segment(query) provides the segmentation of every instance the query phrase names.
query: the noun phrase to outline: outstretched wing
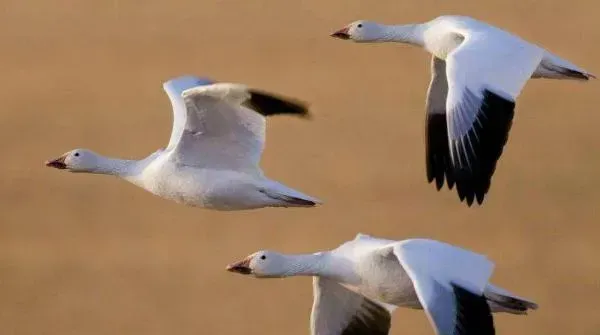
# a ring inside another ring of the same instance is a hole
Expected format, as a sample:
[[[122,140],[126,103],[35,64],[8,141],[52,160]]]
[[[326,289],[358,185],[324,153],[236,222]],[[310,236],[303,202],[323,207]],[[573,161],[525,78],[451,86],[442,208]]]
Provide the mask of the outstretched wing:
[[[435,330],[437,335],[491,335],[495,334],[492,314],[483,293],[493,270],[493,264],[486,257],[451,245],[436,241],[423,239],[414,239],[401,242],[394,246],[394,254],[412,281],[419,300]]]
[[[466,34],[463,42],[450,53],[446,60],[446,77],[448,90],[445,108],[449,144],[449,150],[452,173],[459,197],[470,206],[475,199],[481,204],[490,187],[492,177],[507,140],[514,114],[515,101],[525,84],[539,64],[543,56],[544,50],[501,31],[493,30],[487,34],[478,33]]]
[[[265,116],[280,114],[293,114],[303,116],[309,115],[307,109],[303,103],[250,89],[244,85],[227,83],[218,83],[186,89],[182,94],[185,105],[185,121],[178,133],[182,133],[176,141],[172,156],[177,162],[184,165],[217,169],[231,169],[242,170],[246,168],[254,169],[258,166],[264,145],[265,137]]]
[[[186,107],[182,95],[183,91],[193,87],[212,84],[214,82],[209,79],[189,75],[185,75],[170,80],[163,83],[163,88],[171,102],[173,114],[173,123],[171,135],[166,150],[170,150],[174,148],[180,137],[183,130],[186,118]]]
[[[425,133],[426,141],[426,163],[427,179],[429,183],[435,181],[437,190],[440,190],[444,184],[444,180],[446,180],[449,188],[452,189],[454,182],[452,165],[450,155],[447,126],[446,103],[448,88],[446,77],[446,66],[445,61],[432,55],[431,66],[431,78],[430,85],[428,90],[426,108],[426,129]]]
[[[314,301],[311,316],[311,335],[387,335],[391,326],[391,315],[384,307],[361,295],[347,289],[336,282],[325,278],[317,277],[313,277],[313,285]]]

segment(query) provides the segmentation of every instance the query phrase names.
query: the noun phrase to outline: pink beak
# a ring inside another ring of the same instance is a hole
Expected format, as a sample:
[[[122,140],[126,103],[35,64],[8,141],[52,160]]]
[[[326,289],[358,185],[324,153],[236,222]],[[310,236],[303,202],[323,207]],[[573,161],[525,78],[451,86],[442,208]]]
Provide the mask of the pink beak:
[[[45,164],[47,167],[51,167],[59,169],[66,169],[67,167],[65,163],[66,155],[64,155],[52,160],[46,161]]]
[[[252,269],[249,267],[251,259],[251,257],[249,257],[241,261],[234,263],[231,264],[226,267],[226,270],[232,272],[247,275],[252,273]]]
[[[330,36],[333,37],[341,39],[346,40],[350,39],[349,30],[348,26],[343,28],[331,34]]]

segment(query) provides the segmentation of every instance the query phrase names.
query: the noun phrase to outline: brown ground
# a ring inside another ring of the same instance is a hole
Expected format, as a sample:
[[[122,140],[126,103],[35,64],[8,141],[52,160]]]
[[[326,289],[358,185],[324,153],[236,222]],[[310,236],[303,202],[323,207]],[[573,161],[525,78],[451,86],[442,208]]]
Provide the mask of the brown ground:
[[[598,111],[598,83],[536,81],[529,83],[519,100],[517,115],[508,146],[499,165],[486,205],[467,209],[451,191],[437,192],[425,182],[423,133],[425,89],[428,83],[429,58],[422,50],[396,45],[359,45],[330,39],[327,34],[358,17],[393,23],[424,21],[442,13],[460,13],[474,16],[513,31],[598,74],[600,32],[595,1],[546,1],[542,7],[534,0],[306,1],[255,0],[251,1],[81,1],[5,0],[0,6],[0,79],[2,176],[0,191],[0,331],[1,335],[50,334],[307,334],[311,295],[310,279],[254,280],[226,273],[224,265],[258,249],[269,248],[289,252],[309,252],[333,247],[360,232],[397,239],[419,236],[436,238],[484,253],[497,262],[494,282],[540,303],[540,309],[526,317],[500,315],[495,320],[500,334],[600,334],[600,256],[598,206],[600,201]],[[159,198],[115,178],[63,173],[43,167],[44,160],[75,147],[88,147],[109,155],[139,158],[166,144],[171,127],[171,110],[160,83],[183,73],[207,75],[300,97],[311,102],[315,116],[312,122],[283,117],[271,119],[262,168],[273,178],[327,201],[317,209],[267,209],[249,212],[223,213],[181,206]],[[395,315],[392,334],[433,334],[423,313],[400,309]]]

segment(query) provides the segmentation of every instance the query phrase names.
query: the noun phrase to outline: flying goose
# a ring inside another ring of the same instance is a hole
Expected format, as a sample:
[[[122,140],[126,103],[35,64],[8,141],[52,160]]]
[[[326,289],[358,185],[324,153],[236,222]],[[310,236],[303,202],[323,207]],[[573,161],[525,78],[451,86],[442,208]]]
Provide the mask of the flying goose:
[[[163,198],[187,205],[225,211],[244,210],[266,207],[313,207],[321,201],[265,177],[259,165],[264,146],[266,117],[278,114],[290,114],[304,117],[308,116],[307,106],[303,103],[232,83],[218,83],[192,76],[181,76],[162,83],[172,105],[174,118],[171,136],[167,147],[157,151],[142,160],[128,160],[104,157],[87,149],[76,149],[68,152],[55,159],[46,162],[47,166],[68,171],[112,175],[117,176]]]
[[[336,38],[360,42],[398,42],[423,47],[432,54],[431,69],[431,79],[426,102],[426,157],[427,179],[429,183],[434,181],[438,191],[443,187],[445,179],[450,190],[456,184],[458,196],[470,206],[475,199],[481,206],[490,187],[492,176],[507,140],[513,119],[516,99],[529,78],[541,78],[587,80],[596,76],[543,49],[503,30],[466,16],[441,16],[423,24],[387,25],[362,20],[354,22],[330,35]]]
[[[528,309],[538,309],[536,304],[488,283],[495,264],[482,255],[438,241],[427,239],[411,239],[400,241],[382,239],[359,233],[355,238],[332,250],[308,254],[284,254],[272,251],[259,251],[226,267],[228,271],[261,278],[280,278],[292,276],[313,276],[313,290],[314,298],[311,316],[311,335],[369,334],[374,335],[388,335],[391,324],[391,313],[398,307],[424,310],[437,335],[489,335],[495,333],[492,313],[499,312],[514,314],[527,314]]]

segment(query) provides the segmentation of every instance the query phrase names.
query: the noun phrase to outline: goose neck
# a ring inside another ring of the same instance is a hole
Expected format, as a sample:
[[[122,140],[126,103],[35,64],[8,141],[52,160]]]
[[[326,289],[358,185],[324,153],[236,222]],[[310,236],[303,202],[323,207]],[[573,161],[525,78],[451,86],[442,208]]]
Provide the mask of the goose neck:
[[[95,169],[93,169],[92,173],[109,175],[113,175],[121,177],[126,178],[132,174],[137,162],[136,160],[130,160],[114,158],[104,157],[99,157],[97,161],[97,165]]]
[[[383,32],[382,37],[382,41],[404,43],[418,46],[422,46],[424,45],[422,28],[422,24],[409,24],[405,25],[386,25],[382,27]]]

